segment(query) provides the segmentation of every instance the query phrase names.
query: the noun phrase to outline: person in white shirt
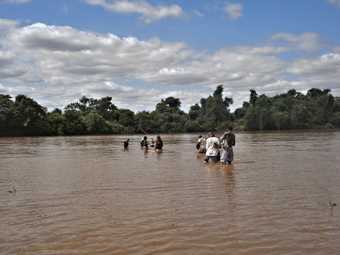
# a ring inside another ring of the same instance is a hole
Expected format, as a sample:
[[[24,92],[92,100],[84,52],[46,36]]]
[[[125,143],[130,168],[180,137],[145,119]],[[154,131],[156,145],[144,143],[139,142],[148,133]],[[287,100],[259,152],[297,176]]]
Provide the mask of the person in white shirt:
[[[196,144],[196,148],[198,153],[204,154],[206,153],[205,140],[205,139],[201,134],[198,138],[198,140]]]
[[[204,161],[208,163],[209,161],[210,160],[214,162],[218,162],[219,160],[220,150],[219,152],[220,144],[219,138],[215,137],[214,133],[211,132],[208,139],[206,141],[206,157]]]

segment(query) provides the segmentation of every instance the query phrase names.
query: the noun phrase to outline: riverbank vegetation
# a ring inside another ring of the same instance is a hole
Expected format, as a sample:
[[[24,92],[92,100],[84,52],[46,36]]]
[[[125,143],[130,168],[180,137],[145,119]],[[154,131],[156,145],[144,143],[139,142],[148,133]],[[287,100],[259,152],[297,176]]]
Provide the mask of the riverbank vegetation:
[[[255,90],[250,90],[250,96],[248,101],[243,103],[242,107],[231,112],[230,107],[233,102],[233,98],[223,97],[223,86],[219,84],[213,94],[205,98],[201,98],[199,102],[191,107],[188,113],[181,110],[181,102],[178,98],[170,97],[163,99],[158,103],[153,111],[144,111],[136,113],[128,109],[121,109],[116,106],[110,97],[105,97],[98,99],[83,97],[77,102],[71,103],[62,110],[58,109],[48,112],[46,108],[42,106],[34,100],[24,95],[18,95],[14,99],[7,95],[0,95],[0,136],[43,135],[74,135],[97,134],[156,133],[205,132],[213,130],[224,130],[227,126],[231,125],[240,130],[284,130],[289,129],[340,128],[340,97],[334,97],[328,89],[322,90],[314,88],[303,94],[294,90],[290,90],[286,93],[270,97],[263,94],[259,96]]]

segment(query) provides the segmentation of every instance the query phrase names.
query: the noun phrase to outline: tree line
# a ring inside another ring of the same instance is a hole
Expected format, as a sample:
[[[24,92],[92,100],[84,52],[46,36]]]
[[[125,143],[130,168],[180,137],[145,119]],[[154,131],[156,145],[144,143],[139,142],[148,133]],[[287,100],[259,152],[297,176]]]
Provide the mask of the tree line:
[[[67,105],[63,110],[57,109],[49,111],[31,98],[24,95],[18,95],[13,99],[8,95],[0,95],[0,136],[6,136],[84,135],[91,134],[175,133],[190,132],[201,132],[225,130],[228,125],[240,130],[277,130],[323,128],[340,128],[340,97],[334,97],[328,89],[323,90],[315,88],[311,89],[305,94],[292,90],[282,94],[270,97],[263,94],[259,96],[255,90],[250,90],[249,100],[233,112],[230,111],[230,107],[233,103],[233,98],[223,97],[223,86],[219,85],[213,93],[206,98],[201,98],[199,103],[191,106],[188,113],[181,110],[181,102],[179,98],[169,97],[161,100],[155,107],[154,111],[144,111],[136,113],[128,109],[120,109],[112,101],[112,97],[105,97],[98,99],[83,96],[79,101]]]

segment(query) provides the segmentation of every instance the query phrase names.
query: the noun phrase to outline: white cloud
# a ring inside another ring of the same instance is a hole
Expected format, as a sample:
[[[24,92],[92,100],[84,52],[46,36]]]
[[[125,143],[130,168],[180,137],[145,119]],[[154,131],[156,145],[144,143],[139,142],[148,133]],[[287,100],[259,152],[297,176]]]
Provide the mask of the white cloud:
[[[88,4],[100,6],[109,11],[121,13],[132,14],[140,14],[143,21],[149,23],[162,19],[171,17],[174,18],[182,16],[184,13],[182,9],[179,5],[161,5],[157,6],[153,5],[146,1],[140,0],[141,1],[131,0],[116,0],[112,1],[104,0],[85,0]]]
[[[227,3],[224,8],[226,15],[227,13],[228,18],[235,20],[240,18],[242,16],[243,8],[242,4],[236,3]]]
[[[22,4],[31,2],[31,0],[0,0],[0,4]]]
[[[3,66],[11,63],[14,59],[14,55],[12,53],[4,51],[0,51],[0,67],[4,67]]]
[[[272,40],[279,42],[281,42],[290,46],[295,47],[300,50],[309,51],[313,51],[318,50],[321,48],[322,44],[319,34],[315,33],[292,34],[290,34],[292,33],[279,33],[272,36]]]
[[[316,59],[303,59],[295,61],[289,69],[289,73],[290,72],[294,74],[313,76],[331,76],[335,75],[339,77],[340,79],[340,54],[336,53],[329,53],[323,55]]]
[[[293,47],[271,46],[266,44],[253,46],[226,47],[211,53],[197,52],[181,42],[164,42],[158,39],[142,40],[132,37],[121,37],[111,34],[100,34],[78,30],[68,26],[51,26],[40,23],[29,25],[19,25],[14,22],[6,21],[6,32],[0,30],[0,77],[1,91],[15,95],[21,93],[31,96],[50,108],[57,106],[61,107],[85,95],[93,97],[112,96],[115,103],[121,107],[127,107],[136,110],[152,109],[160,99],[170,95],[180,97],[186,110],[190,104],[199,102],[201,96],[207,96],[219,84],[225,84],[225,94],[233,97],[238,106],[249,97],[249,89],[254,88],[260,93],[280,93],[294,87],[301,91],[314,86],[324,88],[329,87],[340,93],[340,55],[336,51],[314,58],[287,60],[281,59],[281,53],[298,49]]]
[[[119,101],[127,103],[129,98],[134,98],[140,101],[131,100],[130,103],[136,103],[136,107],[150,107],[149,97],[145,97],[149,90],[132,90],[115,93],[120,90],[105,87],[105,92],[100,86],[109,82],[120,84],[128,83],[132,80],[138,80],[143,83],[143,76],[149,73],[156,73],[159,69],[168,65],[178,65],[182,62],[190,59],[190,50],[182,43],[165,43],[157,39],[142,41],[132,37],[119,37],[112,34],[98,34],[76,30],[71,27],[63,27],[49,26],[39,23],[20,27],[13,27],[2,42],[4,50],[0,51],[0,82],[11,88],[12,93],[25,93],[43,100],[49,106],[56,106],[76,99],[82,95],[97,95],[102,90],[101,97],[107,92],[116,95],[115,99],[118,101],[117,95],[123,96]],[[156,90],[154,99],[159,101],[165,90]],[[24,90],[23,87],[33,87],[37,90]],[[60,102],[60,95],[64,95],[64,101]],[[142,101],[138,94],[143,96],[147,100]]]
[[[340,7],[340,0],[328,0],[328,2],[336,6]]]
[[[334,53],[327,53],[315,58],[311,58],[299,59],[293,62],[287,69],[287,73],[295,77],[296,84],[294,84],[294,87],[301,90],[301,91],[305,91],[309,88],[315,87],[323,89],[331,89],[333,93],[338,96],[340,95],[340,54]]]
[[[200,59],[191,61],[182,65],[171,68],[166,67],[161,69],[155,73],[149,73],[143,76],[144,80],[165,84],[211,84],[214,86],[220,83],[229,83],[237,84],[237,86],[246,86],[255,81],[259,82],[259,83],[272,78],[280,72],[284,63],[277,57],[269,54],[273,49],[269,52],[267,47],[263,48],[239,47],[232,47],[219,50],[213,54],[202,56]]]

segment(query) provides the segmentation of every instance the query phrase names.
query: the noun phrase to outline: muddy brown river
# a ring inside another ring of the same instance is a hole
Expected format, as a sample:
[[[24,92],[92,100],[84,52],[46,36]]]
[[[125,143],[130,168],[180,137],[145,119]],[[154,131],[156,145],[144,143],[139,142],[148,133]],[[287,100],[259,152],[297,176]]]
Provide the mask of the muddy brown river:
[[[163,136],[165,147],[163,153],[158,154],[150,150],[147,154],[141,150],[139,144],[140,136],[131,136],[130,151],[123,151],[122,141],[127,136],[104,136],[37,138],[0,138],[0,254],[78,254],[196,254],[219,254],[255,255],[276,254],[340,255],[340,132],[269,132],[265,133],[247,133],[237,134],[234,165],[229,167],[203,163],[201,158],[196,155],[194,145],[197,135],[175,135]],[[338,205],[331,207],[330,202]]]

